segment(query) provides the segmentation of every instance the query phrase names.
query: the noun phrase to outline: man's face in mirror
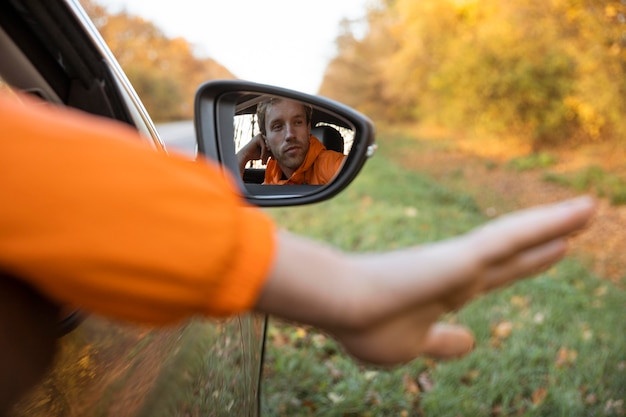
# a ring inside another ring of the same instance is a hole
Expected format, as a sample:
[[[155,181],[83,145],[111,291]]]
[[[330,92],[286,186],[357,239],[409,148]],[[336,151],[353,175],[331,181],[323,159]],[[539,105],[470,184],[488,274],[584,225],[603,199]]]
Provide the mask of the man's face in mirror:
[[[307,116],[306,109],[302,103],[285,99],[274,100],[265,108],[265,137],[267,146],[269,147],[273,157],[277,162],[286,177],[290,177],[298,168],[303,163],[309,148],[310,126],[310,122]]]

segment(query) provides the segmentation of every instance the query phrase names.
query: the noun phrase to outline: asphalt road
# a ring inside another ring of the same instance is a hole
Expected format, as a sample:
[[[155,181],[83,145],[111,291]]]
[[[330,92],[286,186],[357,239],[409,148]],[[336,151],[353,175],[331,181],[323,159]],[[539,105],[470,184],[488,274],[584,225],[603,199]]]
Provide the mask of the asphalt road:
[[[197,147],[193,122],[194,121],[182,121],[155,125],[161,138],[164,141],[167,151],[181,153],[192,158],[195,158],[197,151]]]

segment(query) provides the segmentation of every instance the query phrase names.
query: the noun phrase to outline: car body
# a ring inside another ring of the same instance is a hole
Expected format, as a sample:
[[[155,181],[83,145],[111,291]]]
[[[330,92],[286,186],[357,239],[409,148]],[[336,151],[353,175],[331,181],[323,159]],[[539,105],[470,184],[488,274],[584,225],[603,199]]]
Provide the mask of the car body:
[[[256,314],[249,314],[222,320],[196,319],[165,328],[154,328],[118,322],[79,311],[65,305],[58,322],[59,330],[58,351],[53,368],[41,382],[15,406],[13,414],[17,416],[65,416],[88,415],[142,416],[201,415],[256,416],[259,412],[259,391],[266,317]],[[147,144],[159,152],[167,152],[155,126],[129,81],[95,27],[77,0],[6,0],[0,6],[0,77],[3,82],[51,103],[71,107],[128,124],[139,131]],[[311,192],[300,203],[297,195],[275,199],[272,205],[299,204],[329,198],[351,181],[365,159],[365,148],[347,164],[345,179],[316,197],[316,192]],[[218,148],[220,144],[209,144],[219,135],[210,133],[204,136],[204,147]],[[20,320],[19,315],[2,320]],[[320,99],[318,106],[329,104]],[[278,94],[283,90],[266,90]],[[334,108],[340,114],[346,109]]]

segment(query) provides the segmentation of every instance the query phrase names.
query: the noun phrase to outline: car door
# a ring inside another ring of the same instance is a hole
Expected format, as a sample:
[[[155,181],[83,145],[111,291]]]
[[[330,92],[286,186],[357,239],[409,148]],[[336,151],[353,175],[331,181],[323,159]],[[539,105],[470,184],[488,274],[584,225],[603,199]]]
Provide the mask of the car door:
[[[169,328],[151,328],[112,321],[106,318],[84,313],[69,306],[63,306],[58,318],[58,347],[53,366],[44,379],[14,407],[13,416],[30,416],[115,415],[119,416],[226,415],[255,416],[258,412],[258,381],[265,318],[251,314],[218,321],[206,320],[191,320]],[[9,1],[0,3],[0,75],[3,84],[38,97],[44,101],[75,108],[131,125],[141,132],[146,142],[158,152],[166,151],[156,129],[128,80],[78,2],[37,0],[31,1]],[[1,320],[24,323],[18,310],[11,315],[7,314]]]

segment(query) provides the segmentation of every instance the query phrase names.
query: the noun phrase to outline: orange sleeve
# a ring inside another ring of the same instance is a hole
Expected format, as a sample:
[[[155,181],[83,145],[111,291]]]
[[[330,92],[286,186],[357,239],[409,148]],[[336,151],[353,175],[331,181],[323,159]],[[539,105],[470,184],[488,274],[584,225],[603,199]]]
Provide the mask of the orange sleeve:
[[[155,151],[139,139],[138,133],[125,125],[72,110],[56,108],[50,105],[22,105],[0,94],[0,186],[3,197],[0,207],[0,268],[23,278],[57,301],[116,318],[154,324],[167,323],[193,315],[225,316],[252,308],[271,267],[275,255],[274,224],[262,211],[247,205],[219,168],[207,162],[194,162]]]

